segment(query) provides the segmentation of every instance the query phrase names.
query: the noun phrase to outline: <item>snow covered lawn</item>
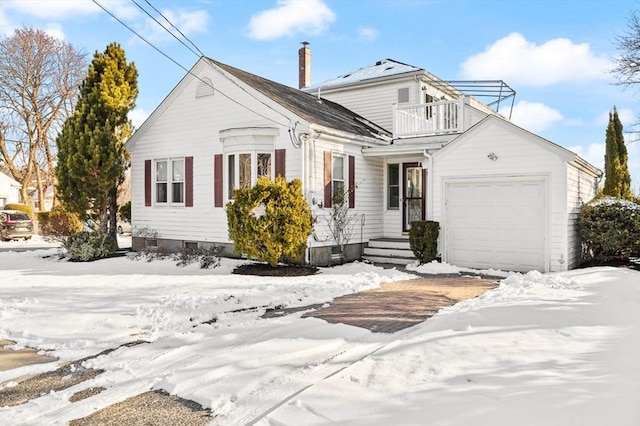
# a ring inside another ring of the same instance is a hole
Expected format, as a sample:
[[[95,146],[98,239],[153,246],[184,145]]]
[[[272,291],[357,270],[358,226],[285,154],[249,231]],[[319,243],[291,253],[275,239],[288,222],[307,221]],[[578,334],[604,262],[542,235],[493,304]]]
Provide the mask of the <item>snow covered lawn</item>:
[[[140,339],[151,343],[117,350],[86,362],[86,366],[107,370],[96,378],[59,392],[54,392],[19,406],[0,408],[3,424],[62,424],[151,389],[162,389],[211,408],[217,416],[213,424],[306,425],[332,424],[535,425],[638,425],[640,421],[640,272],[625,269],[593,268],[558,274],[509,274],[495,290],[446,309],[420,325],[389,335],[293,315],[267,320],[259,318],[268,306],[301,306],[326,302],[337,296],[379,286],[383,282],[415,278],[415,275],[359,263],[321,270],[318,275],[302,277],[251,277],[230,274],[239,262],[223,258],[221,268],[203,271],[196,265],[180,268],[169,261],[148,262],[117,258],[90,263],[73,263],[57,260],[54,249],[25,252],[0,252],[0,336],[17,342],[16,347],[34,346],[66,362]],[[0,373],[4,388],[20,376],[55,369],[56,363],[27,366]],[[67,399],[77,391],[102,385],[107,390],[91,398],[71,404]],[[215,324],[201,324],[216,317]]]

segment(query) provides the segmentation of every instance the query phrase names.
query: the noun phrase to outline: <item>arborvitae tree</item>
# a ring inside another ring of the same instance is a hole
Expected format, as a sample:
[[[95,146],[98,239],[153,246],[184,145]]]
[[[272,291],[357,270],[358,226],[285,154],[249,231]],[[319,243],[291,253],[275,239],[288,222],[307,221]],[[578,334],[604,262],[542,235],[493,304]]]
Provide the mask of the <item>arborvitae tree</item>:
[[[66,121],[60,134],[57,139],[58,151],[58,163],[56,168],[58,196],[69,210],[86,217],[90,212],[99,215],[102,230],[106,231],[108,223],[111,236],[116,240],[117,214],[117,187],[124,179],[129,160],[124,144],[132,131],[132,126],[127,117],[128,112],[133,109],[138,92],[137,83],[137,71],[134,63],[127,63],[124,50],[116,43],[110,43],[103,53],[96,52],[80,91],[80,96],[73,115]]]
[[[614,106],[613,112],[609,114],[609,123],[607,127],[606,134],[605,171],[605,182],[603,190],[603,194],[617,198],[623,198],[632,199],[633,195],[631,191],[631,180],[627,162],[628,156],[624,140],[623,127],[619,119],[617,111]]]

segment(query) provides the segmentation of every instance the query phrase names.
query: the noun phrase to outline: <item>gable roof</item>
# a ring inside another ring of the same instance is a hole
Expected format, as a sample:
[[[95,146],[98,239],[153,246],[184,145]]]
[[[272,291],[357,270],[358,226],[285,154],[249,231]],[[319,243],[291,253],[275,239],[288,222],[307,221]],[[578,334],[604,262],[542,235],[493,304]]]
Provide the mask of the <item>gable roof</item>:
[[[574,162],[586,171],[595,176],[601,176],[603,172],[572,151],[525,129],[499,116],[490,114],[484,118],[434,154],[437,157],[447,156],[448,154],[466,141],[471,139],[490,123],[494,123],[508,131],[516,133],[558,156],[563,162]]]
[[[339,76],[333,79],[306,87],[304,90],[310,92],[319,89],[325,89],[358,83],[369,80],[403,74],[419,72],[424,72],[424,69],[387,58],[376,62],[376,63]]]
[[[319,99],[313,95],[273,81],[258,76],[209,58],[203,58],[211,64],[230,74],[285,108],[311,123],[341,131],[385,141],[391,139],[392,134],[387,130],[339,104],[333,102],[323,98]]]

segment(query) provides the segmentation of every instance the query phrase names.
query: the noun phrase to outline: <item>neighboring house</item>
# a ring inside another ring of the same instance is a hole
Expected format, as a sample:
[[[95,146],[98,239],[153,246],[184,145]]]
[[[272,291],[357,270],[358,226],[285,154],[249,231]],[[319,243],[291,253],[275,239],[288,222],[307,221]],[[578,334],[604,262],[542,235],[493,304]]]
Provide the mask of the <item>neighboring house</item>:
[[[0,208],[7,204],[20,202],[20,190],[22,186],[19,182],[4,173],[0,172]]]
[[[323,219],[330,210],[333,189],[358,185],[347,201],[358,221],[346,253],[347,260],[362,256],[379,261],[409,262],[408,233],[411,221],[425,219],[440,221],[439,251],[444,261],[461,266],[526,271],[559,271],[577,266],[581,253],[576,227],[580,206],[594,196],[601,172],[573,153],[515,125],[475,99],[417,67],[387,60],[301,91],[262,78],[207,58],[201,58],[128,142],[132,165],[132,210],[135,249],[153,243],[171,250],[216,244],[232,255],[233,242],[228,239],[225,204],[231,200],[233,188],[253,185],[259,176],[300,178],[305,197],[317,219],[304,260],[312,264],[331,264],[335,259],[335,243]],[[309,55],[306,46],[300,50],[300,87],[308,86]]]
[[[45,211],[50,211],[53,206],[55,194],[54,190],[54,186],[51,185],[46,188],[44,194],[44,204],[41,208],[39,201],[38,192],[36,191],[33,192],[30,197],[31,203],[33,207],[36,212]]]

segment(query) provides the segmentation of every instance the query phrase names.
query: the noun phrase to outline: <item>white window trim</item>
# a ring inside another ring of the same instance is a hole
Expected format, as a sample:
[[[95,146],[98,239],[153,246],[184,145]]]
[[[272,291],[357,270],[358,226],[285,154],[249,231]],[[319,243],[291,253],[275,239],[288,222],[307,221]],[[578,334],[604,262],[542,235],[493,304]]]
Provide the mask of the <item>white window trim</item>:
[[[239,188],[240,180],[240,154],[251,154],[251,173],[250,186],[252,187],[256,185],[258,176],[257,177],[258,167],[258,154],[269,154],[271,158],[271,171],[269,178],[273,181],[275,178],[275,150],[270,151],[263,149],[254,149],[250,150],[227,151],[224,155],[224,163],[226,166],[225,172],[223,174],[223,183],[224,197],[226,201],[233,201],[232,195],[229,190],[229,157],[234,155],[234,177],[233,188]]]
[[[153,162],[153,176],[152,195],[153,205],[161,207],[170,206],[183,207],[185,206],[186,192],[186,157],[169,157],[165,158],[155,159]],[[173,171],[173,162],[180,159],[183,163],[183,180],[179,182],[183,184],[183,202],[173,202],[172,197],[173,191],[172,184],[174,183],[172,179]],[[157,199],[157,164],[163,162],[167,162],[167,178],[166,182],[167,188],[167,202],[159,202]]]
[[[334,172],[334,162],[335,158],[342,158],[342,166],[343,171],[341,180],[343,184],[343,193],[346,193],[349,184],[348,179],[348,156],[342,152],[332,151],[331,174],[331,188],[332,200],[335,195],[335,191],[334,182],[339,179],[335,179]],[[348,202],[348,200],[343,200],[343,202]]]

